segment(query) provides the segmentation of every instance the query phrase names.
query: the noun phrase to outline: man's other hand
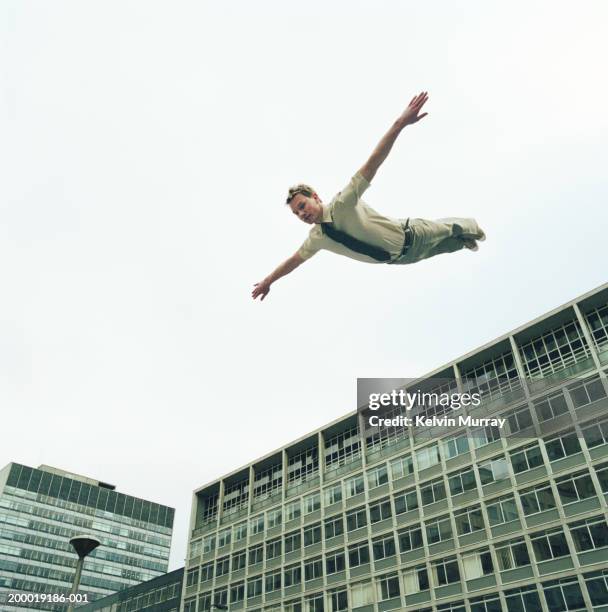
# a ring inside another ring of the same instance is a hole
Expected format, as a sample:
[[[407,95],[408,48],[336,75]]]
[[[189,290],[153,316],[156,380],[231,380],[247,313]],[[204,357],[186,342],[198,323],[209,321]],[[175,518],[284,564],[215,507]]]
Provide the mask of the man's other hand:
[[[261,296],[261,302],[267,296],[270,290],[270,283],[266,279],[254,285],[254,289],[252,292],[252,297],[255,301],[256,298]]]
[[[427,115],[429,113],[424,113],[420,114],[420,111],[428,99],[428,92],[422,92],[413,98],[406,109],[399,118],[398,121],[401,127],[415,123]]]

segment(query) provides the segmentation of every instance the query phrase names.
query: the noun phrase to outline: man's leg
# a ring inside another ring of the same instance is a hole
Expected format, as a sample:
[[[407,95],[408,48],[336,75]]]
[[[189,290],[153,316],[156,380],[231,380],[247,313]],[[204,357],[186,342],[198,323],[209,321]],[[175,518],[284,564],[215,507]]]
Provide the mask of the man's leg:
[[[460,218],[448,218],[435,221],[423,219],[411,219],[410,224],[413,234],[412,245],[406,253],[397,263],[413,263],[436,255],[458,251],[465,247],[470,248],[474,245],[474,240],[483,240],[485,235],[474,219]]]

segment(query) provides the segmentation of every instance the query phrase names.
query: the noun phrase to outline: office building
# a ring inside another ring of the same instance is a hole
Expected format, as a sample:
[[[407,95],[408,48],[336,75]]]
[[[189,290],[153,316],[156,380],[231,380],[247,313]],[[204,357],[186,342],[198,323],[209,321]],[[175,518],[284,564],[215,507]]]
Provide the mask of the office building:
[[[167,572],[174,512],[172,508],[117,492],[113,485],[46,466],[35,469],[15,462],[0,470],[0,610],[28,610],[24,602],[13,608],[7,602],[8,593],[43,594],[69,593],[75,571],[77,556],[69,544],[70,537],[83,534],[95,536],[102,544],[86,559],[80,583],[80,593],[86,593],[90,601]],[[65,605],[38,602],[29,609],[65,610]]]
[[[77,608],[78,612],[178,612],[180,605],[184,567],[140,584],[136,585]]]
[[[505,427],[482,426],[471,436],[453,429],[436,431],[433,437],[415,427],[394,427],[373,435],[362,435],[362,415],[356,411],[194,491],[184,586],[184,612],[205,611],[217,603],[231,610],[303,612],[354,610],[361,612],[396,610],[458,612],[608,610],[608,285],[604,285],[416,380],[415,388],[482,393],[482,406],[463,408],[463,415],[506,418]],[[427,416],[446,414],[440,405],[423,408]]]

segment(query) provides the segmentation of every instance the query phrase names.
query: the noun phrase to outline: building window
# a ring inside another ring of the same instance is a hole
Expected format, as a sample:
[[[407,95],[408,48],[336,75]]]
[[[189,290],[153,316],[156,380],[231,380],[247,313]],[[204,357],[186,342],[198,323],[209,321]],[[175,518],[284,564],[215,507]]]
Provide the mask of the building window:
[[[422,530],[421,526],[417,525],[404,530],[399,531],[398,536],[400,551],[402,553],[408,552],[414,550],[423,546]]]
[[[606,344],[608,344],[608,305],[595,308],[585,315],[592,335],[597,348],[600,349]]]
[[[370,558],[369,553],[369,549],[367,541],[365,541],[349,546],[348,550],[349,560],[349,567],[353,568],[365,564],[369,563]]]
[[[590,351],[581,329],[578,321],[576,319],[545,333],[521,346],[521,351],[526,374],[532,378],[540,378],[559,371],[589,356]]]
[[[198,608],[199,612],[211,610],[212,596],[211,592],[200,594],[198,601]],[[184,612],[187,612],[188,608],[184,607]],[[191,608],[192,612],[195,612],[195,607]],[[126,612],[126,605],[125,610]]]
[[[565,536],[560,527],[552,530],[542,531],[531,535],[531,540],[535,556],[537,562],[545,561],[569,555],[569,550]]]
[[[604,605],[608,605],[608,570],[601,570],[599,571],[591,572],[583,575],[589,596],[593,605],[598,608]]]
[[[463,535],[484,529],[484,522],[482,512],[480,506],[474,506],[459,510],[454,512],[456,527],[458,535]]]
[[[307,596],[305,599],[305,612],[324,612],[324,595],[321,593],[313,595]]]
[[[371,582],[363,582],[361,583],[354,584],[350,587],[351,593],[351,603],[353,608],[360,607],[374,603],[374,597],[373,586]]]
[[[262,514],[250,519],[250,533],[252,536],[258,534],[263,533],[264,529],[264,515]]]
[[[532,586],[519,587],[521,588],[510,589],[505,591],[505,597],[508,611],[527,612],[537,612],[542,609],[539,595],[536,587]]]
[[[575,408],[576,409],[583,407],[606,397],[606,391],[598,374],[568,387],[568,390]]]
[[[184,604],[184,612],[196,612],[196,600],[194,599],[195,600],[186,601]],[[204,608],[198,608],[204,610],[206,609]]]
[[[488,518],[491,526],[505,523],[519,519],[516,503],[513,495],[507,495],[495,499],[486,503],[486,509],[488,514]]]
[[[263,558],[264,544],[259,544],[249,549],[249,567],[263,562]]]
[[[283,469],[282,463],[281,462],[259,472],[255,471],[253,490],[253,495],[254,499],[265,499],[277,493],[280,493],[282,487]]]
[[[591,448],[602,445],[608,444],[608,420],[603,420],[584,427],[582,431],[587,447]]]
[[[577,552],[582,552],[607,547],[608,545],[608,523],[602,515],[569,524],[568,526],[572,535]]]
[[[568,412],[568,408],[565,397],[562,391],[548,395],[534,402],[534,408],[538,418],[539,422],[542,422],[550,420]]]
[[[581,447],[577,435],[574,431],[571,431],[554,438],[545,441],[545,445],[550,462],[581,452]]]
[[[507,420],[509,427],[510,434],[515,434],[532,426],[533,424],[530,412],[527,406],[525,406],[516,408],[512,411],[504,415]]]
[[[188,558],[192,558],[196,557],[200,555],[202,551],[202,540],[198,540],[196,541],[191,543],[190,548],[190,557]]]
[[[299,550],[301,547],[301,535],[300,531],[294,531],[284,536],[284,542],[285,554],[295,551]]]
[[[240,551],[233,554],[232,559],[232,571],[234,572],[246,568],[246,551]]]
[[[500,612],[503,610],[501,603],[499,594],[494,594],[470,599],[470,604],[471,612]]]
[[[489,549],[482,549],[464,554],[462,559],[463,563],[463,568],[466,580],[472,580],[487,575],[492,574],[494,571],[492,559]]]
[[[351,511],[346,514],[347,531],[353,531],[365,527],[367,524],[367,518],[365,506]]]
[[[218,532],[218,536],[217,543],[218,548],[221,548],[230,544],[231,540],[231,529],[229,528]]]
[[[452,538],[452,530],[449,516],[443,516],[425,523],[426,528],[427,540],[429,544],[433,544]]]
[[[301,500],[299,499],[294,501],[287,504],[285,510],[286,522],[290,522],[290,521],[298,519],[301,515]]]
[[[281,589],[281,577],[282,573],[281,570],[276,570],[265,575],[265,589],[266,593],[272,592]]]
[[[595,466],[596,474],[600,483],[601,488],[604,493],[608,493],[608,462],[600,465]]]
[[[481,484],[486,485],[498,481],[508,479],[509,477],[507,462],[504,456],[500,456],[478,465]]]
[[[448,481],[451,495],[457,495],[476,488],[477,486],[474,470],[472,466],[471,466],[463,470],[449,474],[448,475]]]
[[[305,482],[318,473],[319,466],[318,461],[318,450],[316,446],[299,453],[289,458],[288,463],[288,483],[293,485]]]
[[[340,482],[334,485],[326,488],[324,490],[325,506],[329,506],[342,501],[342,486]]]
[[[282,523],[282,511],[279,507],[278,509],[272,510],[267,513],[267,529],[271,529],[275,527],[279,527]]]
[[[304,529],[304,545],[305,547],[313,545],[321,542],[322,537],[321,528],[321,523],[318,523],[308,526]]]
[[[408,454],[393,460],[390,462],[391,474],[392,479],[395,480],[413,474],[414,470],[413,463],[411,456]]]
[[[301,568],[300,564],[296,564],[289,566],[284,569],[284,585],[286,588],[292,586],[299,585],[301,582]]]
[[[359,474],[344,481],[345,487],[345,494],[347,499],[364,492],[364,479],[362,474]]]
[[[285,602],[284,607],[284,612],[302,612],[302,605],[301,601],[297,600],[291,600],[293,601]]]
[[[572,503],[596,496],[596,492],[590,475],[588,471],[582,471],[574,474],[556,479],[556,485],[562,504],[567,504]]]
[[[199,569],[198,567],[187,571],[186,577],[186,586],[189,587],[194,585],[198,583],[199,579]]]
[[[225,514],[229,514],[237,511],[242,508],[246,508],[248,503],[249,487],[249,480],[247,479],[226,486],[224,495],[223,508]]]
[[[209,581],[213,579],[214,571],[214,563],[210,562],[201,566],[200,578],[200,582],[204,582]]]
[[[466,434],[461,434],[461,435],[449,438],[442,441],[444,452],[446,459],[450,459],[464,453],[469,452],[469,440]]]
[[[218,577],[229,573],[229,557],[227,556],[216,560],[216,576]]]
[[[383,601],[400,597],[399,578],[395,575],[389,575],[385,576],[382,576],[376,579],[376,586],[378,598],[379,601]]]
[[[540,447],[537,442],[536,443],[517,450],[510,453],[510,459],[515,473],[521,473],[535,468],[544,464]]]
[[[325,440],[325,461],[326,469],[335,468],[350,462],[359,457],[361,452],[360,440],[356,424],[353,428],[330,437]]]
[[[500,428],[493,426],[487,426],[483,427],[472,429],[471,436],[475,448],[480,448],[500,439]]]
[[[367,473],[368,485],[369,489],[372,489],[388,483],[388,471],[386,465],[383,465],[368,472]]]
[[[325,520],[324,527],[325,525],[325,538],[328,539],[338,536],[342,534],[344,530],[343,525],[343,520],[341,515],[331,517]]]
[[[424,564],[415,567],[405,572],[404,577],[404,588],[406,596],[407,595],[413,594],[430,589],[427,568]]]
[[[395,543],[394,538],[392,534],[373,540],[372,544],[374,559],[376,561],[390,557],[395,556]]]
[[[244,595],[245,589],[244,582],[240,582],[230,586],[230,603],[235,603],[240,602],[244,600]]]
[[[435,561],[432,564],[436,585],[440,586],[460,581],[460,574],[457,561],[455,556]]]
[[[248,599],[255,597],[262,596],[262,576],[256,576],[258,577],[251,578],[247,580],[247,595]]]
[[[571,578],[565,578],[542,583],[542,590],[546,600],[549,610],[554,611],[587,610],[582,593],[582,592],[576,577]]]
[[[304,515],[312,513],[320,509],[321,505],[320,497],[320,493],[317,492],[304,497]]]
[[[219,590],[215,590],[213,596],[214,604],[218,604],[224,606],[228,603],[228,589],[224,588]]]
[[[545,483],[529,489],[523,490],[519,493],[524,515],[529,516],[555,507],[555,500],[549,483]]]
[[[215,535],[210,535],[203,538],[203,554],[209,554],[215,552],[215,544],[216,540]]]
[[[321,557],[310,560],[306,560],[304,564],[304,569],[305,581],[309,581],[315,579],[323,577],[323,565]]]
[[[423,506],[431,504],[446,498],[446,492],[443,477],[435,480],[422,484],[420,489],[422,504]]]
[[[374,503],[370,505],[370,523],[373,524],[385,520],[390,519],[392,515],[390,500],[389,499],[385,499]]]
[[[244,522],[234,526],[234,541],[237,542],[246,539],[247,535],[247,524],[248,523]]]
[[[493,399],[502,395],[507,392],[520,388],[521,384],[517,372],[512,352],[508,351],[503,354],[463,373],[462,377],[465,384],[465,390],[469,393],[480,393],[483,399]]]
[[[499,568],[502,571],[513,569],[518,567],[530,565],[530,559],[528,550],[524,538],[519,537],[496,545],[496,552]]]
[[[394,497],[395,513],[398,515],[418,508],[418,501],[416,489],[414,488],[398,493]]]
[[[434,444],[427,447],[417,450],[415,454],[416,458],[416,462],[419,470],[423,470],[438,464],[440,460],[438,445]]]
[[[266,544],[266,559],[268,560],[282,556],[281,555],[281,538],[277,538],[273,540],[269,540]]]
[[[338,590],[330,591],[330,612],[337,612],[341,611],[348,610],[348,599],[347,592],[346,588]]]
[[[345,555],[343,550],[339,550],[331,553],[328,553],[326,557],[326,574],[328,575],[337,573],[345,570]]]

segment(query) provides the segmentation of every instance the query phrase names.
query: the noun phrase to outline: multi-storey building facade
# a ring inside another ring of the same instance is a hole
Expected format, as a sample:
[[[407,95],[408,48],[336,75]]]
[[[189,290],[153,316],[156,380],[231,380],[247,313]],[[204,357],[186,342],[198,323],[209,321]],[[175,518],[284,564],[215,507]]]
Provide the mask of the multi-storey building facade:
[[[116,593],[77,608],[79,612],[178,612],[180,606],[184,567],[160,576],[146,582],[122,590]]]
[[[408,610],[456,612],[608,610],[608,288],[607,284],[417,380],[417,385],[441,379],[442,388],[482,392],[484,404],[467,410],[473,416],[501,415],[508,420],[505,428],[482,427],[474,436],[452,430],[429,437],[413,428],[396,427],[371,436],[362,435],[361,416],[355,412],[195,491],[183,595],[185,612],[209,610],[216,604],[232,610],[282,610],[287,612]]]
[[[29,608],[23,601],[13,609],[7,601],[8,593],[30,594],[68,594],[72,583],[77,557],[69,543],[70,538],[84,533],[96,537],[102,544],[86,559],[79,589],[92,600],[167,572],[174,512],[172,508],[117,492],[112,485],[43,465],[36,469],[13,462],[0,471],[0,610]],[[38,601],[28,609],[65,610],[65,605],[43,604]]]

